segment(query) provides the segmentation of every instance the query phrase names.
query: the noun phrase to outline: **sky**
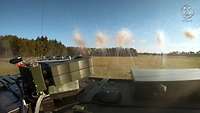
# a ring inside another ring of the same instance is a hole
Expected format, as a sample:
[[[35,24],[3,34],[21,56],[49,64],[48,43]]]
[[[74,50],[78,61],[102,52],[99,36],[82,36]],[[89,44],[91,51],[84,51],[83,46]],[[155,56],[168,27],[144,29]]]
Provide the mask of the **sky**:
[[[135,48],[140,52],[159,52],[182,51],[200,51],[200,0],[0,0],[0,35],[15,35],[26,38],[36,38],[37,36],[46,35],[52,39],[56,39],[68,46],[77,46],[76,40],[77,32],[80,39],[84,42],[84,46],[89,47],[97,47],[97,45],[101,47],[114,47],[118,46]],[[189,4],[194,14],[189,21],[184,18],[183,10],[184,6]]]

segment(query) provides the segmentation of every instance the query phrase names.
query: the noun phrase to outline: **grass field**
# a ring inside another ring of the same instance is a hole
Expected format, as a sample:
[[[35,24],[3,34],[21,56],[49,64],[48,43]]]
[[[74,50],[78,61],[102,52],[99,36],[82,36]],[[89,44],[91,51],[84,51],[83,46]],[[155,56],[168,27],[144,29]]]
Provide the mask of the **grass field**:
[[[94,72],[95,76],[101,77],[124,78],[130,78],[130,72],[131,68],[200,68],[200,57],[196,57],[178,56],[165,56],[162,58],[159,56],[143,55],[139,55],[141,56],[133,57],[93,57],[92,59],[94,67]],[[8,59],[7,59],[3,58],[5,59],[0,59],[0,75],[7,74],[13,74],[18,72],[16,66],[8,63]]]
[[[130,78],[130,70],[136,68],[200,68],[200,57],[196,57],[178,56],[165,56],[162,58],[159,56],[143,55],[139,55],[141,56],[133,57],[94,57],[93,59],[94,71],[96,75],[96,76],[105,77],[124,78]]]

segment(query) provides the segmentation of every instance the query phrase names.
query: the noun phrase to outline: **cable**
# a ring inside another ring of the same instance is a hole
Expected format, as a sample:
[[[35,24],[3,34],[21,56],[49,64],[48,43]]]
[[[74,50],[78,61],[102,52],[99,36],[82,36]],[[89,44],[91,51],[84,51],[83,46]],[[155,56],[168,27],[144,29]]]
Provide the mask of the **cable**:
[[[42,93],[39,97],[36,103],[35,110],[35,112],[33,113],[39,113],[40,108],[42,100],[46,97],[50,95],[46,95],[45,93]]]

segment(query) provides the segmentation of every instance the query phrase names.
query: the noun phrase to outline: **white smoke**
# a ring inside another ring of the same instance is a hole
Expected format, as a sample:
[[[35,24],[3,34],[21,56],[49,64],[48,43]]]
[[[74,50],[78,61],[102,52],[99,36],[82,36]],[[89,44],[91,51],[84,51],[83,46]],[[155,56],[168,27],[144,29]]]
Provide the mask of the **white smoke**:
[[[165,47],[165,36],[164,32],[160,31],[157,31],[156,34],[156,42],[159,48],[162,49]]]
[[[74,38],[73,36],[75,42],[80,48],[84,48],[85,47],[85,43],[82,37],[81,33],[76,31],[74,34]]]
[[[156,38],[157,46],[159,47],[161,54],[160,54],[161,58],[161,65],[164,65],[165,63],[165,55],[162,54],[164,52],[165,46],[165,33],[162,31],[157,31],[156,34]]]
[[[102,48],[106,47],[109,41],[109,39],[107,35],[105,33],[101,32],[97,32],[96,37],[96,47],[98,48]]]
[[[116,40],[116,44],[118,47],[131,46],[133,44],[134,40],[133,39],[133,35],[131,31],[129,29],[125,28],[123,29],[122,29],[117,33]]]
[[[187,38],[192,40],[193,39],[197,38],[199,36],[200,32],[200,28],[190,28],[184,31],[184,36]]]

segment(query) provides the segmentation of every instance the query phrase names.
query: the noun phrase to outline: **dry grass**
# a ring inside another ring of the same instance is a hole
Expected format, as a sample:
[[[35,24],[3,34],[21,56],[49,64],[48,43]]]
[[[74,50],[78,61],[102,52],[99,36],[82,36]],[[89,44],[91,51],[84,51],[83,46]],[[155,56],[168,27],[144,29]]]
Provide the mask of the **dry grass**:
[[[93,59],[94,71],[96,76],[105,77],[124,78],[130,78],[130,70],[133,68],[200,68],[200,57],[196,57],[178,56],[164,56],[163,59],[159,56],[143,55],[139,55],[141,56],[133,57],[94,57]]]
[[[133,57],[95,57],[91,58],[93,59],[94,70],[95,76],[102,77],[122,78],[130,78],[130,70],[133,68],[200,68],[200,57],[196,57],[178,56],[167,56],[163,57],[163,61],[160,56],[142,55],[139,55],[141,56]],[[18,72],[18,70],[15,65],[10,64],[8,63],[8,59],[2,59],[1,57],[0,62],[0,75],[5,74],[13,74]]]

